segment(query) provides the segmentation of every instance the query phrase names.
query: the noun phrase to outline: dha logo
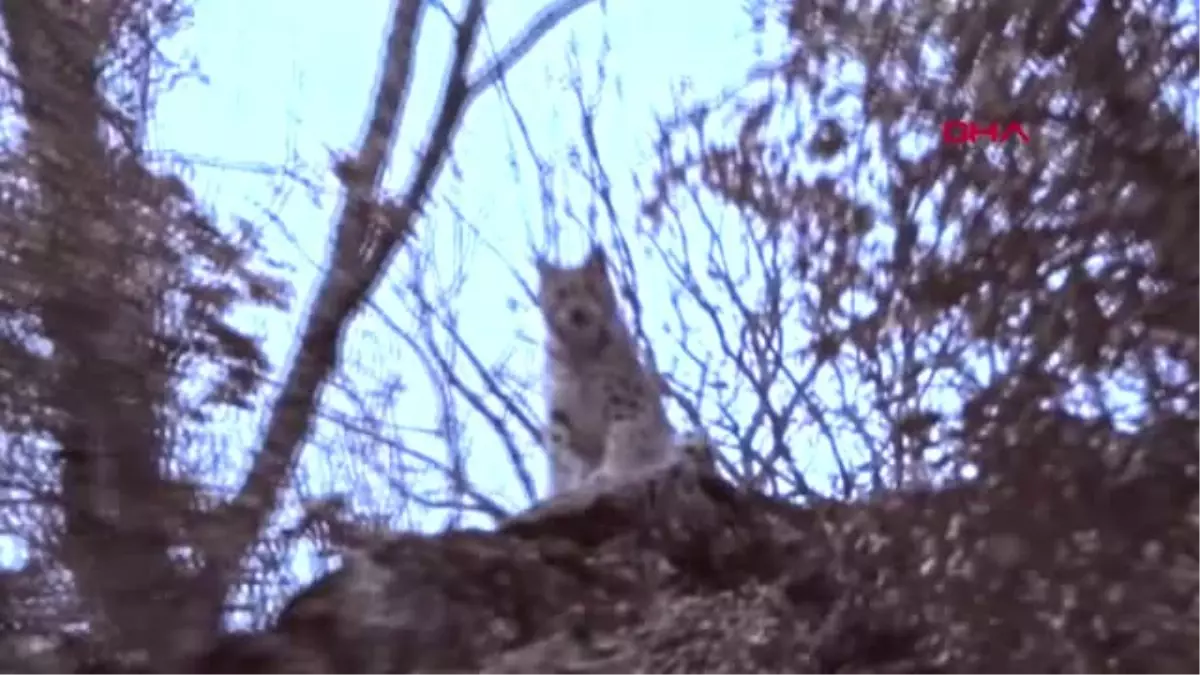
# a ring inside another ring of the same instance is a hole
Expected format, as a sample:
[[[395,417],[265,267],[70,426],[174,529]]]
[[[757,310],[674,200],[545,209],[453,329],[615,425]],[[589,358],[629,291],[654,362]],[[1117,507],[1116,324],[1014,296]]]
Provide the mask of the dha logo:
[[[1023,126],[1017,122],[1012,122],[1001,124],[993,122],[983,125],[967,120],[952,120],[943,122],[941,134],[943,143],[956,145],[961,144],[974,143],[981,137],[985,137],[993,143],[1000,142],[1006,142],[1015,137],[1019,138],[1022,144],[1027,144],[1030,140],[1029,136]]]

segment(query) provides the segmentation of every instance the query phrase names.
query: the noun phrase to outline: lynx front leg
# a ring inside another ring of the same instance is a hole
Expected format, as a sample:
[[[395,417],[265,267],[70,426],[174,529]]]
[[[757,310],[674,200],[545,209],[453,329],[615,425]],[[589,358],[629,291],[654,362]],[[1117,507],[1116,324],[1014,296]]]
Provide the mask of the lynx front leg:
[[[581,485],[585,480],[587,472],[585,467],[573,456],[566,454],[552,454],[550,458],[551,471],[550,482],[550,497],[565,493],[575,489]]]
[[[543,443],[548,455],[550,467],[550,485],[549,496],[553,497],[578,488],[585,480],[589,472],[579,453],[572,443],[571,428],[566,416],[560,411],[551,411],[550,419],[544,431]]]

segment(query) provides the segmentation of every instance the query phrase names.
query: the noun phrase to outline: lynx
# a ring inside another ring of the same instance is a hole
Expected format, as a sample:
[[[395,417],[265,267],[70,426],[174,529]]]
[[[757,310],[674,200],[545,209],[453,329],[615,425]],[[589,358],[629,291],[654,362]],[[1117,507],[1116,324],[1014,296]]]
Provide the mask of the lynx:
[[[674,432],[665,413],[659,375],[642,365],[633,338],[619,314],[616,294],[608,272],[605,250],[594,246],[580,267],[558,266],[541,259],[537,264],[539,279],[538,302],[547,328],[546,398],[549,410],[544,442],[551,461],[551,495],[559,494],[582,486],[610,483],[681,460],[685,457],[674,441]]]

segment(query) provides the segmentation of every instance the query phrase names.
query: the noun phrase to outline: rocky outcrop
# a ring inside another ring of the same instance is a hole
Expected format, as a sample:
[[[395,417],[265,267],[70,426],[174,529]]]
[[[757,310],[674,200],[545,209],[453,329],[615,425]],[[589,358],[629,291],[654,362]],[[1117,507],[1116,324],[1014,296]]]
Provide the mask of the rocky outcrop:
[[[399,536],[349,557],[341,570],[319,580],[292,600],[269,633],[225,635],[195,666],[195,672],[261,673],[472,672],[795,672],[799,673],[1010,672],[1197,672],[1196,478],[1192,476],[1147,478],[1019,495],[1002,485],[968,484],[947,490],[891,494],[862,504],[828,503],[802,507],[736,489],[719,478],[678,467],[609,493],[569,495],[537,507],[492,530]]]

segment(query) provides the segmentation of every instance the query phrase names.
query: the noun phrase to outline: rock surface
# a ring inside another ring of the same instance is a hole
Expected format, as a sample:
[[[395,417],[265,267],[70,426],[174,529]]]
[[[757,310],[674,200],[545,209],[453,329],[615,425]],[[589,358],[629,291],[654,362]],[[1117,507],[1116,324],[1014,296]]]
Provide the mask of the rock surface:
[[[479,672],[634,673],[1198,672],[1195,477],[1146,477],[1121,484],[1017,494],[996,485],[971,484],[947,490],[891,494],[866,503],[797,506],[737,489],[716,477],[677,467],[605,494],[565,496],[508,521],[494,531],[457,531],[434,535],[402,535],[349,557],[344,566],[294,597],[269,633],[225,635],[195,666],[194,672],[285,673]]]

